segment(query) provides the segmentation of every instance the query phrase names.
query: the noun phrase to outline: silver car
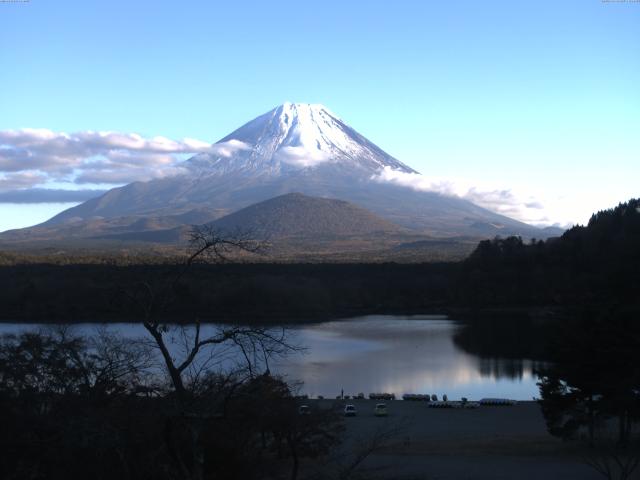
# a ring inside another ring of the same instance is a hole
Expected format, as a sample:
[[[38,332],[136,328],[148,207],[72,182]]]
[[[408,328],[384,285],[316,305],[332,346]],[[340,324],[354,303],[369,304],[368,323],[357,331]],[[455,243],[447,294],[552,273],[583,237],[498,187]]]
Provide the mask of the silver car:
[[[352,404],[347,404],[344,409],[344,416],[356,416],[357,412],[357,411],[354,405]]]

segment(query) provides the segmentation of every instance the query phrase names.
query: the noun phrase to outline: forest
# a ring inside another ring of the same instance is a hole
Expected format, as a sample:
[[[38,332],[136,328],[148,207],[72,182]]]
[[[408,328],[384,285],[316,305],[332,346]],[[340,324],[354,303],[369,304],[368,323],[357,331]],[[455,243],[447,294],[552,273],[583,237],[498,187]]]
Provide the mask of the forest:
[[[487,312],[543,308],[556,313],[578,307],[622,304],[627,308],[638,308],[640,279],[637,273],[640,262],[640,201],[635,199],[608,210],[594,214],[587,225],[573,227],[560,237],[547,240],[525,242],[517,236],[482,241],[468,258],[462,262],[388,263],[298,263],[254,263],[201,261],[192,265],[188,274],[172,285],[173,300],[162,313],[167,318],[184,321],[198,317],[205,321],[250,322],[298,322],[372,313],[448,313],[459,316],[477,315]],[[81,262],[53,257],[23,258],[5,254],[0,269],[1,320],[30,322],[135,321],[136,315],[123,299],[142,285],[159,288],[180,273],[188,256],[188,250],[184,257],[156,258],[129,258],[118,263],[98,256],[93,263],[84,256]]]

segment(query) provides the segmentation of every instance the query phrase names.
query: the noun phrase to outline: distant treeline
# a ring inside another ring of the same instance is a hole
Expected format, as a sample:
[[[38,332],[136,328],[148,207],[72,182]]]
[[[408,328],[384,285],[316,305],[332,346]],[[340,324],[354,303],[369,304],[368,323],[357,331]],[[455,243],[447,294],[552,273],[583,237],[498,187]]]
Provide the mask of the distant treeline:
[[[640,286],[640,200],[632,200],[613,209],[594,214],[587,226],[573,228],[559,238],[525,243],[518,237],[482,241],[465,262],[401,264],[391,263],[365,264],[269,264],[265,263],[195,264],[179,281],[175,281],[183,267],[179,257],[149,259],[130,257],[119,261],[99,258],[93,263],[84,256],[81,263],[42,260],[16,261],[5,256],[0,268],[0,318],[7,321],[59,322],[137,320],[137,314],[129,299],[144,290],[149,294],[165,290],[162,286],[171,285],[171,299],[160,314],[174,320],[191,321],[197,317],[203,320],[256,321],[300,321],[372,313],[449,312],[468,312],[541,306],[561,309],[587,305],[610,305],[638,306]]]
[[[640,300],[640,217],[640,199],[635,199],[608,210],[595,213],[586,226],[577,226],[567,231],[559,238],[525,244],[520,238],[513,237],[483,241],[465,262],[463,269],[467,274],[457,285],[464,290],[467,303],[482,305],[534,304],[549,304],[575,306],[594,305],[637,305]]]
[[[510,358],[555,359],[554,345],[572,337],[595,322],[612,325],[622,319],[640,320],[640,223],[640,200],[632,200],[615,208],[593,215],[587,226],[574,227],[558,239],[526,243],[515,237],[483,241],[463,264],[455,282],[458,294],[455,298],[468,307],[466,327],[458,332],[455,342],[468,351],[484,357],[496,356]],[[524,309],[508,308],[518,306],[545,306],[544,315],[533,316]]]
[[[433,311],[443,307],[450,295],[452,264],[403,265],[395,264],[223,264],[219,265],[195,265],[172,289],[172,298],[160,314],[173,320],[190,322],[197,317],[203,320],[230,321],[300,321],[387,311],[392,313]],[[179,274],[181,265],[68,265],[32,264],[0,267],[0,296],[3,307],[0,314],[3,320],[39,322],[116,321],[137,320],[137,313],[129,298],[148,288],[159,292]]]

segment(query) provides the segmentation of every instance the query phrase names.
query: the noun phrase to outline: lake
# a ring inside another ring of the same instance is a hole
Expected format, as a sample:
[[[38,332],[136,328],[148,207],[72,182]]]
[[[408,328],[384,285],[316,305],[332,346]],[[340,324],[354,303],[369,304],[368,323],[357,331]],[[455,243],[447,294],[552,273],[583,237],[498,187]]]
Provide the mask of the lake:
[[[343,389],[346,396],[359,393],[384,392],[395,393],[398,398],[407,393],[447,394],[449,399],[493,397],[503,397],[528,401],[538,396],[537,379],[533,372],[536,363],[528,359],[482,358],[464,351],[454,341],[454,335],[463,326],[444,316],[384,316],[374,315],[313,324],[290,326],[290,341],[305,347],[305,351],[274,362],[270,366],[271,371],[285,376],[288,381],[303,381],[300,392],[312,396],[336,397]],[[113,329],[127,338],[145,337],[145,330],[140,324],[113,324],[105,326],[93,324],[80,324],[73,327],[83,334],[90,334],[100,328]],[[32,324],[0,324],[0,333],[15,333],[44,327]],[[174,339],[174,349],[181,342],[177,335]]]

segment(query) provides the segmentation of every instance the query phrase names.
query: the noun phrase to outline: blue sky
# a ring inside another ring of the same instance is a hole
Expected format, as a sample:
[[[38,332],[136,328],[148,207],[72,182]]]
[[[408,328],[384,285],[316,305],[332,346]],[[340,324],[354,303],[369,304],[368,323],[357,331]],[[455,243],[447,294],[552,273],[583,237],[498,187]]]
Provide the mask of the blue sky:
[[[0,3],[0,130],[37,129],[69,134],[91,131],[114,131],[149,139],[159,136],[180,142],[185,138],[214,142],[247,121],[285,101],[323,103],[377,145],[427,176],[479,191],[508,190],[523,199],[534,199],[545,207],[524,220],[541,223],[585,222],[592,211],[639,195],[640,158],[640,2],[564,1],[420,1],[210,2],[116,1],[104,2],[31,0],[27,3]],[[144,171],[123,169],[115,176],[77,182],[78,171],[44,168],[3,163],[0,149],[0,193],[21,188],[103,188],[139,178]],[[0,203],[0,230],[41,221],[63,205]]]

